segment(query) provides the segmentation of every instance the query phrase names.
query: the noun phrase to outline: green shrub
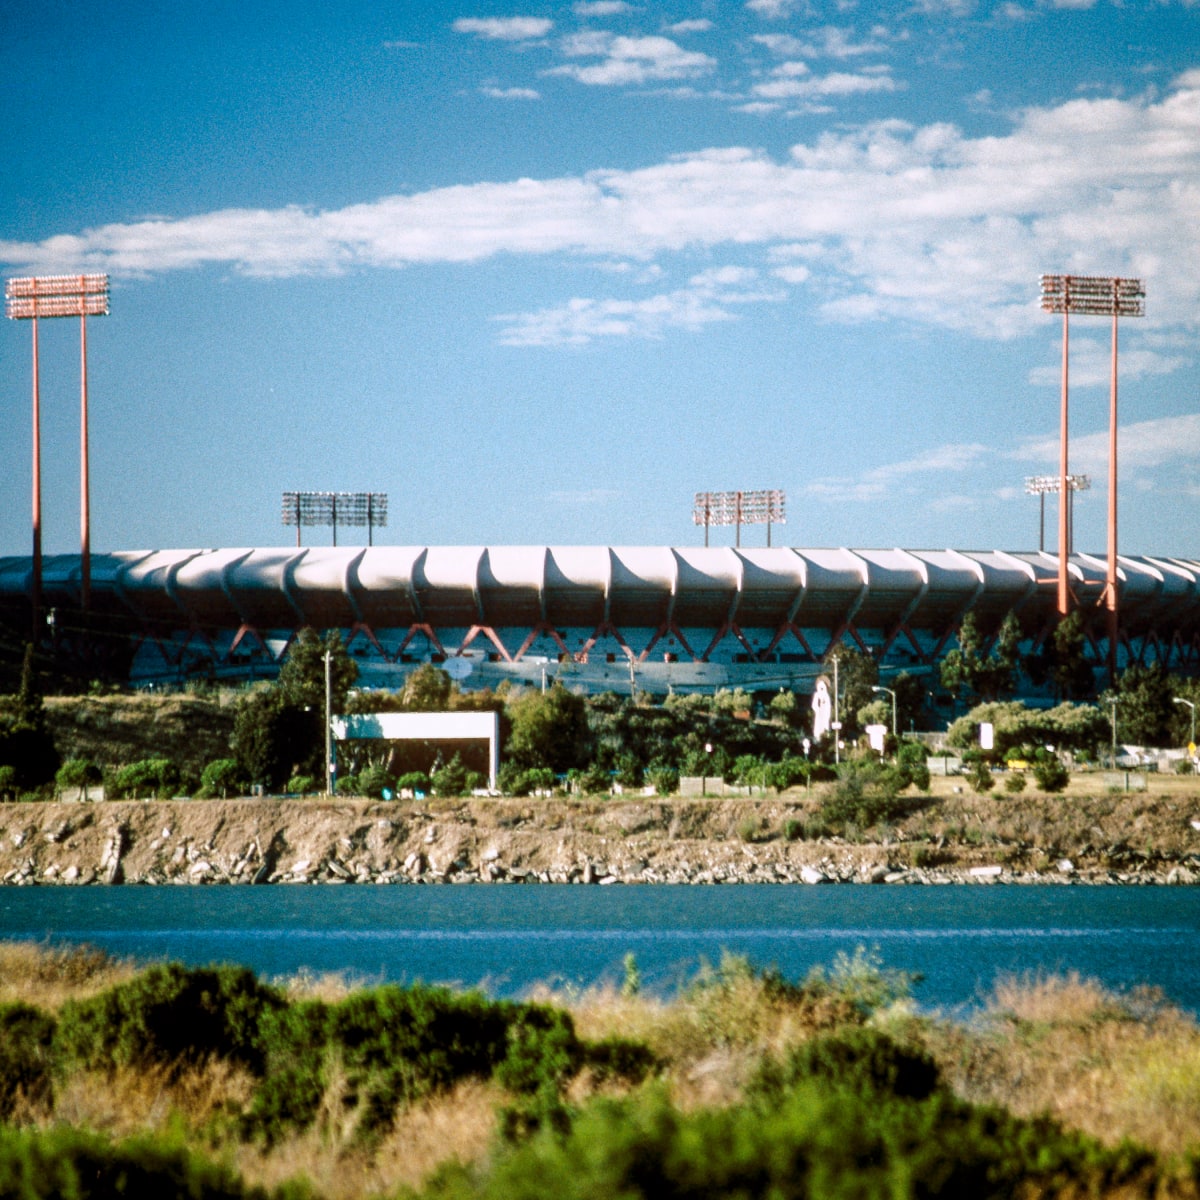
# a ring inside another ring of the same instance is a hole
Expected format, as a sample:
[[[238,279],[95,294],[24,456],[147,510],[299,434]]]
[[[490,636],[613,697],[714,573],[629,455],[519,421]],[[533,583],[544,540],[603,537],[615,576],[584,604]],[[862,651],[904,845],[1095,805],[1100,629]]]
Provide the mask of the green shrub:
[[[360,795],[358,777],[352,773],[348,773],[338,777],[335,784],[335,790],[337,795],[349,796],[355,796]]]
[[[433,788],[428,775],[419,771],[414,771],[403,774],[396,779],[396,786],[397,792],[408,790],[414,794],[421,793],[427,796]]]
[[[772,764],[765,770],[765,781],[779,793],[788,789],[808,782],[811,772],[811,766],[808,760],[785,755],[778,763]]]
[[[574,779],[578,792],[582,795],[597,795],[608,794],[611,790],[612,781],[608,772],[594,763],[584,770],[574,773]]]
[[[102,780],[102,771],[92,760],[73,758],[63,763],[55,774],[55,790],[61,792],[70,789],[80,789],[86,799],[87,788],[100,784]]]
[[[323,785],[314,776],[306,774],[300,774],[290,777],[285,786],[285,790],[288,794],[301,795],[310,795],[323,790]]]
[[[361,771],[358,776],[358,790],[359,794],[376,799],[382,798],[383,790],[392,788],[394,783],[393,776],[383,766],[368,766]]]
[[[648,772],[648,780],[654,787],[658,795],[663,796],[671,795],[678,791],[679,783],[679,772],[676,768],[669,766],[654,766]]]
[[[896,820],[912,806],[899,793],[909,783],[904,772],[880,763],[872,758],[843,763],[837,780],[823,798],[819,816],[829,826],[844,830],[850,825],[866,830],[881,821]]]
[[[239,1063],[261,1075],[265,1062],[260,1027],[264,1014],[286,1005],[281,992],[261,983],[249,969],[238,967],[186,968],[177,963],[150,967],[129,981],[91,998],[66,1002],[60,1012],[53,1046],[63,1065],[100,1069],[158,1064],[174,1067],[218,1057]]]
[[[510,796],[526,796],[536,791],[543,791],[553,789],[555,781],[554,772],[549,768],[541,767],[523,768],[513,763],[506,763],[500,770],[497,781],[501,791]]]
[[[440,797],[467,795],[471,789],[470,775],[459,754],[455,753],[450,762],[431,773],[431,781],[434,793]]]
[[[288,1184],[270,1191],[245,1184],[229,1166],[212,1162],[173,1144],[145,1136],[114,1144],[96,1133],[61,1126],[46,1130],[22,1130],[0,1127],[0,1195],[28,1200],[106,1200],[122,1196],[134,1200],[278,1200],[302,1200],[312,1194],[304,1184]]]
[[[752,1094],[777,1097],[802,1080],[813,1080],[865,1094],[882,1093],[895,1097],[924,1100],[939,1088],[939,1070],[934,1060],[922,1051],[906,1048],[881,1031],[868,1028],[851,1029],[813,1038],[796,1047],[781,1064],[770,1060],[763,1065],[751,1085]]]
[[[927,751],[922,743],[914,741],[902,741],[897,752],[897,766],[909,783],[921,791],[928,791],[930,784],[930,774],[927,762]]]
[[[163,758],[151,758],[132,763],[118,769],[111,778],[105,793],[111,798],[130,798],[134,799],[157,798],[171,794],[179,782],[179,772],[170,760]]]
[[[34,1007],[21,1003],[0,1006],[0,1120],[7,1119],[12,1113],[14,1105],[21,1099],[34,1104],[41,1104],[47,1101],[52,1091],[51,1054],[55,1025],[53,1018]]]
[[[973,762],[968,777],[968,781],[973,791],[980,794],[990,791],[995,785],[995,779],[991,771],[990,766],[984,758],[978,758]]]
[[[239,795],[244,791],[245,783],[242,771],[236,758],[221,758],[210,762],[202,769],[200,784],[200,796],[207,797],[227,798],[230,794]]]
[[[1063,791],[1071,779],[1069,772],[1056,755],[1044,750],[1039,750],[1035,758],[1032,770],[1035,779],[1040,790],[1050,793]]]
[[[1006,792],[1013,794],[1017,794],[1023,792],[1027,785],[1027,780],[1023,771],[1013,770],[1007,775],[1004,781],[1004,787]]]
[[[1166,1182],[1149,1154],[1123,1147],[1111,1151],[1081,1135],[1067,1133],[1047,1118],[1026,1120],[960,1102],[939,1091],[923,1101],[863,1094],[807,1079],[774,1103],[679,1111],[661,1088],[649,1088],[622,1100],[595,1100],[556,1136],[538,1136],[500,1156],[485,1171],[449,1168],[423,1195],[444,1200],[526,1200],[550,1196],[563,1200],[619,1197],[623,1200],[811,1200],[890,1200],[897,1197],[971,1196],[972,1200],[999,1200],[1017,1195],[1072,1195],[1153,1194],[1155,1181]]]
[[[331,1076],[330,1063],[337,1061],[343,1090],[339,1100],[344,1108],[360,1107],[359,1132],[367,1136],[390,1127],[398,1108],[467,1078],[497,1078],[509,1091],[557,1104],[564,1085],[587,1061],[588,1048],[578,1040],[569,1013],[545,1006],[491,1001],[477,993],[455,994],[444,988],[386,986],[356,992],[335,1006],[310,1001],[268,1015],[264,1023],[265,1073],[243,1122],[243,1134],[270,1144],[315,1120]]]

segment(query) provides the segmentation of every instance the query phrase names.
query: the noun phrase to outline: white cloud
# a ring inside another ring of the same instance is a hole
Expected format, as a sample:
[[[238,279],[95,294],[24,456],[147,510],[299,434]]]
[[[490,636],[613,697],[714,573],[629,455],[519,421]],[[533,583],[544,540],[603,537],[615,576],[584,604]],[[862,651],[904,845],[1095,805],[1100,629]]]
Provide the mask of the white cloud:
[[[713,21],[704,18],[682,20],[667,26],[666,32],[678,35],[707,32],[713,28]]]
[[[623,0],[581,0],[573,5],[573,11],[578,15],[586,18],[591,17],[603,17],[620,15],[631,11],[631,6]]]
[[[602,338],[627,337],[660,338],[669,329],[683,329],[694,332],[709,324],[733,320],[735,306],[783,300],[783,293],[758,289],[758,273],[751,269],[729,266],[705,271],[691,277],[687,287],[637,300],[576,298],[561,306],[525,313],[504,314],[494,319],[506,326],[499,340],[506,345],[525,346],[583,345]]]
[[[483,94],[496,99],[537,100],[542,97],[537,90],[523,87],[513,87],[503,88],[492,86],[484,86],[480,90]]]
[[[637,37],[616,36],[604,32],[594,31],[578,34],[564,40],[562,49],[566,57],[599,58],[599,62],[587,65],[570,64],[551,69],[547,74],[568,76],[588,85],[635,85],[655,81],[691,78],[710,72],[716,65],[715,60],[702,53],[685,50],[671,39],[657,36]]]
[[[836,72],[821,76],[809,76],[807,66],[801,62],[788,62],[774,69],[771,80],[753,86],[753,94],[768,99],[801,99],[896,91],[896,82],[887,74],[856,74]]]
[[[1109,387],[1111,375],[1111,342],[1078,335],[1078,318],[1070,338],[1069,387],[1074,388]],[[1144,345],[1123,346],[1118,346],[1119,382],[1169,374],[1188,364],[1192,360],[1184,354],[1165,354]],[[1057,360],[1035,368],[1029,372],[1030,383],[1036,386],[1059,386],[1061,382],[1061,339],[1052,344]],[[1123,324],[1122,328],[1128,333],[1128,324]],[[1110,326],[1110,320],[1103,325]]]
[[[1122,481],[1148,483],[1151,487],[1160,481],[1155,477],[1166,468],[1174,469],[1189,464],[1200,467],[1200,414],[1179,415],[1118,426],[1118,464]],[[1105,430],[1080,436],[1073,435],[1070,442],[1071,472],[1091,473],[1098,480],[1107,476],[1109,431]],[[1011,457],[1039,464],[1057,464],[1059,455],[1059,439],[1055,436],[1029,440],[1012,453]]]
[[[841,27],[827,26],[813,32],[807,41],[787,34],[767,34],[755,35],[752,40],[763,45],[774,54],[781,57],[796,58],[824,57],[842,59],[884,52],[887,48],[881,40],[853,41],[852,31]]]
[[[747,0],[745,8],[767,19],[781,19],[789,15],[792,10],[797,6],[798,0]]]
[[[531,17],[513,17],[509,18],[461,18],[453,22],[452,29],[460,33],[472,34],[488,40],[516,41],[536,39],[545,37],[553,27],[554,22],[550,19]]]
[[[933,448],[919,457],[871,469],[859,477],[845,476],[812,480],[803,490],[806,495],[830,503],[867,502],[877,501],[899,493],[908,494],[927,491],[927,484],[905,482],[924,476],[966,471],[990,455],[989,447],[976,443],[963,444],[947,444]]]
[[[22,274],[95,269],[129,275],[223,264],[252,275],[279,276],[425,263],[478,261],[496,255],[574,254],[647,262],[679,250],[760,246],[765,256],[781,246],[804,245],[811,290],[828,319],[852,321],[899,318],[1000,338],[1047,328],[1036,302],[1037,278],[1042,271],[1134,275],[1147,280],[1148,314],[1137,336],[1161,327],[1195,328],[1200,313],[1200,78],[1200,72],[1162,99],[1078,99],[1022,114],[1008,134],[971,138],[952,126],[882,122],[854,130],[830,130],[781,159],[743,148],[712,149],[632,170],[604,170],[576,176],[467,184],[384,198],[325,212],[296,206],[270,210],[232,209],[175,218],[159,217],[53,236],[39,242],[0,242],[0,262]],[[1148,371],[1180,350],[1146,343],[1137,346],[1161,359],[1122,357],[1132,369]]]

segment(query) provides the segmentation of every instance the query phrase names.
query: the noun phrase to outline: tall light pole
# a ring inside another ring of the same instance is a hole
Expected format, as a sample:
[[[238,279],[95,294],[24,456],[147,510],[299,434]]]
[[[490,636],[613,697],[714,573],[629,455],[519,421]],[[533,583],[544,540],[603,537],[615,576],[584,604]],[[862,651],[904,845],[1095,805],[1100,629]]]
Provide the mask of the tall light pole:
[[[331,712],[332,687],[331,682],[331,651],[326,649],[324,653],[325,710],[324,714],[325,754],[325,793],[327,797],[331,797],[333,793],[333,778]]]
[[[1111,711],[1111,748],[1112,746],[1111,763],[1112,769],[1115,770],[1117,763],[1117,755],[1116,751],[1117,743],[1117,708],[1119,701],[1118,696],[1111,696],[1108,701]]]
[[[1112,319],[1111,352],[1107,564],[1105,598],[1111,681],[1115,684],[1118,628],[1117,563],[1117,428],[1118,318],[1145,316],[1145,291],[1141,280],[1133,278],[1056,275],[1042,275],[1041,280],[1041,306],[1044,311],[1063,314],[1063,350],[1062,373],[1060,475],[1058,610],[1060,615],[1066,615],[1069,605],[1066,561],[1068,549],[1066,502],[1068,466],[1068,319],[1070,314],[1108,316]]]
[[[832,658],[834,674],[833,720],[830,726],[834,733],[835,764],[840,764],[840,741],[842,724],[840,720],[839,708],[838,657],[836,653]]]
[[[886,693],[891,697],[892,719],[892,728],[893,738],[898,744],[897,719],[897,700],[895,691],[886,687],[880,686],[872,685],[872,692],[879,693],[881,692]]]
[[[1038,496],[1040,503],[1039,526],[1039,552],[1044,552],[1045,547],[1044,536],[1045,498],[1046,494],[1059,494],[1061,482],[1058,476],[1044,475],[1040,476],[1025,477],[1024,493]],[[1073,523],[1074,493],[1091,489],[1091,477],[1085,474],[1070,474],[1067,479],[1069,497],[1068,518],[1068,553],[1073,552]]]
[[[40,421],[38,322],[40,318],[79,317],[81,322],[81,425],[80,508],[81,530],[81,606],[86,612],[90,602],[90,499],[88,435],[87,338],[87,317],[107,315],[109,311],[108,276],[104,274],[79,274],[10,278],[6,285],[6,316],[11,319],[28,319],[32,321],[33,367],[33,574],[31,590],[35,638],[40,631],[38,612],[41,601],[42,567],[41,535]]]
[[[739,548],[741,527],[745,524],[767,524],[767,547],[771,546],[771,523],[786,524],[786,493],[780,489],[725,492],[697,492],[694,497],[693,524],[705,526],[705,548],[709,545],[709,525],[735,525],[735,546]]]

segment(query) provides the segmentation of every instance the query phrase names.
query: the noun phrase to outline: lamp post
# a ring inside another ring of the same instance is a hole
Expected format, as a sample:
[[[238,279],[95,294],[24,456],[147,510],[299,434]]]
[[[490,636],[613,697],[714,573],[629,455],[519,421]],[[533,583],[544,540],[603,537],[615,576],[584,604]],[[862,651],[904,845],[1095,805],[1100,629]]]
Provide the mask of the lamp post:
[[[1111,765],[1113,770],[1116,770],[1117,760],[1116,748],[1117,746],[1117,708],[1119,701],[1118,696],[1111,696],[1108,701],[1110,706],[1111,730]]]
[[[835,764],[840,764],[840,737],[842,725],[840,720],[839,709],[838,656],[834,655],[832,659],[834,671],[833,721],[830,726],[834,733]]]
[[[1041,306],[1044,311],[1063,314],[1060,476],[1058,607],[1060,616],[1065,616],[1069,607],[1067,568],[1068,540],[1066,502],[1068,467],[1068,314],[1110,316],[1112,321],[1111,348],[1107,561],[1105,597],[1109,651],[1110,682],[1116,683],[1118,627],[1117,565],[1117,430],[1118,318],[1145,316],[1145,291],[1141,280],[1132,278],[1059,275],[1042,275],[1041,280]]]
[[[81,457],[80,480],[81,548],[81,605],[86,612],[90,602],[90,539],[87,356],[87,317],[107,315],[109,311],[108,278],[107,274],[79,274],[10,278],[6,285],[6,316],[11,319],[32,320],[33,382],[32,427],[33,431],[32,498],[33,554],[31,592],[33,628],[38,637],[42,578],[40,444],[39,352],[38,319],[79,316],[81,323]]]
[[[893,738],[898,744],[897,721],[897,700],[895,691],[886,687],[880,686],[872,685],[871,692],[878,693],[886,693],[891,697],[892,717],[892,728]]]
[[[1196,738],[1196,730],[1195,726],[1196,718],[1196,707],[1195,703],[1187,699],[1180,697],[1173,697],[1173,703],[1186,705],[1191,711],[1191,732],[1189,744],[1189,752],[1194,754],[1194,749]]]
[[[326,649],[324,653],[324,671],[325,693],[324,717],[325,751],[325,791],[326,797],[331,797],[333,792],[333,777],[331,711],[332,688],[331,667],[331,651]]]

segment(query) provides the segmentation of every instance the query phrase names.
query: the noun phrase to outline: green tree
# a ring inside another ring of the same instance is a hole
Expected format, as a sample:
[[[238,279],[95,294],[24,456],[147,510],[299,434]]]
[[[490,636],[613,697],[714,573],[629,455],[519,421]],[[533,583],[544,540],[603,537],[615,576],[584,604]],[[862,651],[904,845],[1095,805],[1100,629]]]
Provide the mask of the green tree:
[[[63,763],[56,773],[55,778],[56,791],[60,793],[70,789],[79,789],[83,800],[88,800],[87,789],[98,784],[102,781],[102,773],[98,765],[90,760],[78,758],[72,758]]]
[[[938,668],[942,685],[957,701],[967,694],[979,696],[985,701],[994,701],[1011,694],[1015,689],[1020,661],[1019,649],[1021,628],[1015,614],[1010,611],[1003,619],[990,652],[974,613],[968,612],[964,617],[957,635],[958,646],[946,654]]]
[[[507,706],[512,725],[506,750],[508,758],[521,767],[548,767],[559,774],[584,766],[590,761],[592,742],[589,726],[586,701],[556,682],[547,692],[526,692]]]
[[[29,790],[53,779],[61,761],[47,724],[43,699],[35,668],[33,646],[27,644],[23,660],[19,690],[6,717],[0,723],[0,765],[12,766],[16,785],[23,790]]]
[[[770,700],[768,707],[773,720],[786,727],[791,727],[797,724],[799,716],[799,705],[796,694],[792,691],[781,688]]]
[[[323,638],[312,629],[306,627],[300,631],[281,667],[277,687],[285,703],[298,708],[311,708],[323,713],[326,700],[325,654],[330,654],[330,683],[331,711],[336,714],[345,711],[348,693],[358,678],[358,665],[347,651],[338,631],[329,631]]]
[[[451,707],[455,686],[449,674],[431,663],[426,663],[419,666],[407,676],[402,693],[402,700],[406,710],[419,712],[446,711]]]
[[[877,698],[871,688],[879,683],[878,665],[870,654],[844,644],[838,644],[827,651],[824,660],[825,669],[832,682],[834,674],[833,659],[837,657],[837,676],[840,699],[838,703],[839,718],[843,723],[842,738],[848,741],[860,732],[857,717],[858,712]],[[890,714],[888,722],[890,728]]]
[[[1035,654],[1030,655],[1025,661],[1025,668],[1035,683],[1050,682],[1059,700],[1092,698],[1095,690],[1094,672],[1085,654],[1086,639],[1082,615],[1078,609],[1059,620],[1052,634]]]
[[[1119,676],[1116,687],[1118,740],[1124,742],[1147,746],[1162,746],[1172,743],[1171,728],[1176,709],[1184,707],[1173,704],[1173,697],[1178,694],[1174,682],[1160,663],[1148,667],[1132,664]]]
[[[221,758],[209,762],[201,771],[201,795],[207,797],[218,797],[224,800],[231,793],[240,794],[243,776],[242,768],[236,758]]]
[[[239,701],[235,715],[232,748],[243,778],[272,790],[279,790],[294,774],[311,774],[324,777],[324,747],[323,712],[312,706],[300,707],[286,702],[280,689],[272,689],[251,693]]]

